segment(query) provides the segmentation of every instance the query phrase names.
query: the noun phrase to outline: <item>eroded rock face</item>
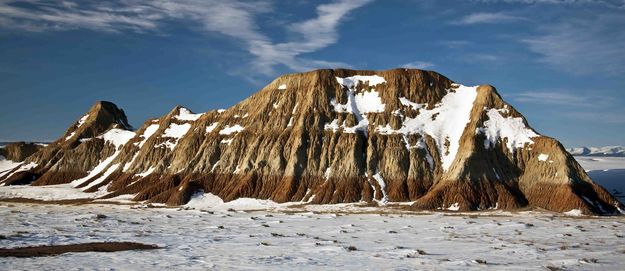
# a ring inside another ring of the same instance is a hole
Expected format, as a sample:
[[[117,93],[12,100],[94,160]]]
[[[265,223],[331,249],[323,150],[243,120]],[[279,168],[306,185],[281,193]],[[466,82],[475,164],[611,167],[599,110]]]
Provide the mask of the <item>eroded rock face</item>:
[[[21,162],[31,155],[43,148],[45,144],[29,142],[14,142],[5,145],[5,146],[0,147],[0,155],[6,159],[16,162]]]
[[[521,114],[503,100],[492,86],[467,87],[455,83],[435,72],[409,69],[381,71],[359,71],[338,69],[315,71],[281,76],[253,95],[228,109],[196,114],[183,107],[177,107],[164,117],[148,121],[133,133],[130,129],[123,112],[111,104],[98,104],[70,128],[62,138],[24,161],[37,166],[16,168],[10,177],[0,176],[4,184],[23,183],[34,176],[33,185],[70,183],[88,192],[101,193],[105,198],[131,193],[135,199],[176,205],[186,203],[193,193],[201,190],[215,194],[227,201],[242,197],[315,203],[414,201],[413,208],[432,209],[483,210],[492,208],[511,209],[529,206],[558,211],[581,210],[586,213],[611,214],[623,206],[602,188],[593,183],[577,163],[556,140],[539,134],[531,128]]]

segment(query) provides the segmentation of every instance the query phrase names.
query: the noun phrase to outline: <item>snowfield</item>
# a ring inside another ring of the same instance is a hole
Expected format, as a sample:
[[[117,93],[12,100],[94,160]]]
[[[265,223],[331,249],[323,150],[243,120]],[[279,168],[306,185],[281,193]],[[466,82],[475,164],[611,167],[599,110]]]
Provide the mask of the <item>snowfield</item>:
[[[0,215],[2,219],[0,230],[0,248],[11,248],[28,246],[127,241],[159,245],[161,250],[137,251],[69,253],[51,257],[20,258],[0,257],[0,270],[86,270],[99,269],[138,270],[240,269],[249,270],[416,270],[620,270],[625,259],[625,216],[609,217],[593,217],[579,216],[572,210],[563,214],[530,211],[518,212],[492,211],[464,213],[454,211],[426,212],[411,212],[401,209],[407,203],[389,203],[385,208],[365,207],[354,204],[320,205],[303,205],[299,203],[278,204],[267,200],[243,199],[226,202],[211,194],[196,194],[187,205],[175,208],[132,203],[128,195],[112,199],[116,204],[105,203],[62,205],[7,202],[7,198],[23,197],[45,200],[92,198],[95,194],[85,193],[69,184],[45,187],[15,186],[0,188]],[[593,178],[613,193],[622,191],[625,178],[625,158],[575,157]]]
[[[590,177],[605,188],[622,202],[625,202],[625,157],[606,157],[584,156],[576,156],[575,158],[582,166]]]
[[[600,218],[573,218],[550,214],[526,212],[518,213],[493,212],[476,215],[447,213],[404,214],[398,211],[382,213],[364,208],[362,213],[354,213],[351,208],[326,208],[314,205],[322,213],[300,208],[287,208],[278,212],[258,211],[218,211],[212,212],[174,208],[143,208],[121,205],[44,205],[0,203],[0,214],[3,218],[0,243],[3,248],[38,245],[114,241],[130,241],[160,245],[162,249],[146,251],[68,253],[52,257],[28,258],[1,258],[0,270],[36,270],[117,269],[121,270],[158,269],[182,270],[187,269],[302,270],[369,270],[373,269],[394,270],[426,269],[431,270],[502,270],[506,269],[543,270],[549,267],[582,270],[596,269],[617,270],[621,268],[625,253],[625,221],[622,217]]]

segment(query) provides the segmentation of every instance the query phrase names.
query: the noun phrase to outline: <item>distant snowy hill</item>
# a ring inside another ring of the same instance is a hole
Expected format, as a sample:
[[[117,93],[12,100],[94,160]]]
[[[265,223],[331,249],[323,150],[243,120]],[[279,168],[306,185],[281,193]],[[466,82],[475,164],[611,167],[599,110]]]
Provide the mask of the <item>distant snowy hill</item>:
[[[574,156],[595,156],[618,157],[625,157],[625,147],[621,146],[607,146],[605,147],[584,147],[572,148],[566,150]]]

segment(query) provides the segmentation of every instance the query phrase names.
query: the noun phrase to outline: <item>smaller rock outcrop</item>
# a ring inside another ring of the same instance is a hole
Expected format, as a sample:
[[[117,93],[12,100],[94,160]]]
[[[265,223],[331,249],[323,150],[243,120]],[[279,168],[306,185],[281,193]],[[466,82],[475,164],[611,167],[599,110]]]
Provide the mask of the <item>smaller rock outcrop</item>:
[[[10,143],[0,148],[0,156],[2,156],[6,159],[16,162],[21,162],[25,160],[25,159],[46,146],[46,144],[37,143],[29,142],[13,142],[15,143]]]

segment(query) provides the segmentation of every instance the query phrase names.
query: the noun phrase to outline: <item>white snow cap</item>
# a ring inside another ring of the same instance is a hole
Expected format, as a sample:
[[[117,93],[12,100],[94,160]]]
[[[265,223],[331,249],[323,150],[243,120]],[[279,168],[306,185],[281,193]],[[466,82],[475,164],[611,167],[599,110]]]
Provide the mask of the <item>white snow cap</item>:
[[[173,117],[179,120],[188,121],[194,121],[200,118],[203,114],[193,114],[189,109],[182,107],[179,110],[179,114]]]
[[[386,81],[383,77],[376,75],[367,76],[361,75],[358,75],[354,76],[342,78],[340,77],[336,77],[338,83],[345,87],[349,88],[353,88],[358,86],[360,82],[368,82],[369,87],[370,86],[375,86],[379,84],[385,83]]]

